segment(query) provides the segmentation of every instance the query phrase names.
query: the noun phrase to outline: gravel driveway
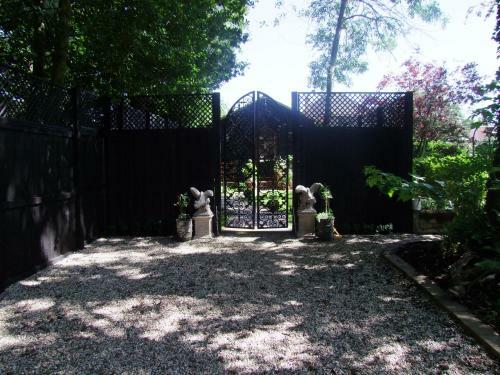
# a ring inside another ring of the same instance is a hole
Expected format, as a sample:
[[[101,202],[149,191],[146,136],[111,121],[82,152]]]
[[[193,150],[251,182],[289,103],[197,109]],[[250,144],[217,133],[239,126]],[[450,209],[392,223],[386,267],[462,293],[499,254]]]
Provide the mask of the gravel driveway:
[[[0,373],[220,373],[303,372],[389,374],[414,373],[499,373],[500,367],[454,323],[409,282],[389,267],[379,255],[380,250],[415,237],[348,236],[331,244],[303,242],[274,233],[260,238],[251,234],[181,244],[165,238],[101,239],[79,253],[72,254],[56,265],[10,287],[0,299]]]

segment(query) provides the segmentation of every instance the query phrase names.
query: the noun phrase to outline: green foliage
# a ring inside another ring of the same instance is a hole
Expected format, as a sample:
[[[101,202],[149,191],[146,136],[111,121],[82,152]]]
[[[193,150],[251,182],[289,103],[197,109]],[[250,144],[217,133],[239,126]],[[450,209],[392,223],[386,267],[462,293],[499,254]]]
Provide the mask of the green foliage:
[[[231,197],[232,196],[236,196],[242,193],[248,202],[252,201],[253,197],[253,189],[245,182],[240,182],[236,184],[233,183],[226,186],[226,195]]]
[[[376,226],[375,233],[380,234],[389,234],[393,232],[393,224],[391,223],[387,223],[389,224],[380,224]]]
[[[405,201],[416,198],[427,198],[426,202],[431,202],[430,207],[441,209],[451,207],[458,216],[466,216],[479,213],[483,210],[486,196],[486,185],[488,178],[488,172],[491,168],[493,146],[485,144],[477,147],[475,155],[471,155],[467,148],[462,148],[442,142],[430,142],[426,156],[419,157],[414,160],[416,174],[411,182],[393,174],[383,172],[372,166],[365,167],[364,171],[368,187],[377,187],[381,192],[389,197],[395,197],[401,201]]]
[[[189,197],[187,193],[183,193],[178,195],[176,203],[173,205],[179,209],[179,212],[178,219],[183,220],[187,220],[190,218],[187,212],[187,209],[189,205]]]
[[[317,214],[316,216],[316,220],[319,221],[326,220],[330,220],[334,218],[332,211],[331,210],[327,212],[322,212]]]
[[[471,155],[466,148],[458,148],[454,154],[447,154],[451,148],[447,148],[441,143],[430,148],[432,153],[428,153],[427,156],[416,158],[414,162],[416,174],[424,176],[429,181],[444,181],[444,200],[451,203],[457,215],[469,215],[481,211],[484,206],[486,195],[486,185],[492,160],[492,147],[485,144],[477,147],[475,155]]]
[[[322,199],[325,200],[325,204],[330,198],[331,200],[333,197],[329,187],[325,185],[323,185],[319,190],[319,194]]]
[[[365,174],[367,178],[367,184],[371,187],[375,187],[390,197],[396,197],[402,201],[419,197],[425,197],[433,201],[436,208],[444,208],[448,201],[455,213],[455,218],[445,227],[445,249],[459,256],[467,251],[473,251],[479,259],[476,263],[474,269],[467,273],[467,279],[463,282],[469,284],[469,288],[474,288],[486,278],[500,276],[500,247],[495,238],[498,231],[490,221],[485,211],[485,205],[489,174],[494,169],[493,162],[495,145],[485,144],[479,145],[473,155],[467,148],[440,142],[430,142],[427,147],[426,156],[419,157],[414,160],[416,173],[425,177],[415,177],[411,182],[389,173],[383,172],[372,166],[365,167]]]
[[[252,177],[258,178],[257,177],[257,167],[256,165],[254,169],[254,164],[252,160],[248,158],[248,160],[242,168],[241,170],[242,176],[248,180],[246,181],[252,181]]]
[[[287,172],[287,159],[288,161],[288,179],[290,186],[288,187],[292,187],[291,184],[293,180],[293,172],[292,170],[293,156],[288,154],[286,159],[280,156],[278,158],[275,162],[273,167],[274,177],[277,183],[282,183],[285,181],[285,177]]]
[[[426,178],[414,175],[413,180],[409,181],[391,173],[385,172],[382,171],[373,166],[364,166],[364,172],[366,179],[366,184],[371,188],[375,187],[383,194],[384,194],[391,198],[394,197],[401,201],[406,201],[418,198],[428,198],[438,202],[443,202],[444,193],[443,192],[444,182],[435,180],[433,184],[426,182]]]
[[[480,88],[482,93],[479,99],[474,102],[483,104],[474,110],[471,116],[472,121],[472,126],[476,128],[483,125],[487,125],[498,126],[498,116],[500,112],[500,100],[498,97],[498,93],[500,90],[500,85],[497,78]]]
[[[330,207],[329,202],[333,197],[333,196],[329,187],[325,185],[321,186],[318,192],[319,196],[323,200],[325,204],[324,211],[316,215],[316,219],[319,221],[325,219],[333,219],[334,217],[332,209]]]
[[[467,152],[463,145],[461,145],[454,143],[438,140],[435,141],[431,141],[427,143],[424,152],[425,155],[429,154],[433,156],[438,157],[452,156]],[[415,148],[419,146],[416,143]]]
[[[270,190],[263,193],[260,198],[260,202],[271,212],[283,211],[286,210],[286,192],[279,190]]]
[[[168,92],[212,90],[232,77],[241,73],[245,65],[237,60],[236,50],[248,37],[243,31],[247,7],[253,2],[245,0],[205,0],[194,2],[147,0],[140,2],[129,0],[90,1],[48,0],[26,1],[4,0],[0,14],[0,64],[8,63],[26,71],[33,69],[36,74],[55,79],[55,66],[64,65],[64,82],[74,85],[79,84],[103,94],[162,94]],[[60,12],[63,5],[70,3],[70,12]]]

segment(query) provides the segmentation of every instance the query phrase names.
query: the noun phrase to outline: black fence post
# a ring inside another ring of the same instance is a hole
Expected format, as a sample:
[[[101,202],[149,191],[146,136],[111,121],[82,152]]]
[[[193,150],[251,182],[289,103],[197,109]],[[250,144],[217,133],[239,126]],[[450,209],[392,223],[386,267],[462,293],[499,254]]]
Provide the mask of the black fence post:
[[[405,119],[403,135],[403,143],[406,147],[405,148],[405,152],[402,153],[403,170],[408,171],[403,177],[410,179],[413,177],[409,174],[413,172],[413,133],[414,129],[413,114],[413,92],[405,92]],[[405,231],[409,232],[413,232],[414,223],[412,206],[410,201],[406,203],[406,208],[409,213],[409,217],[407,227]]]
[[[297,221],[296,212],[295,208],[298,207],[297,198],[295,192],[295,187],[299,181],[300,175],[298,171],[298,162],[299,164],[298,155],[299,157],[298,145],[299,127],[300,125],[297,119],[293,121],[292,134],[292,230],[296,236],[298,228],[296,226]],[[291,94],[291,109],[295,112],[299,112],[299,102],[298,92],[293,91]]]
[[[407,154],[407,158],[404,159],[404,166],[405,170],[412,172],[413,162],[413,126],[414,128],[413,119],[413,92],[405,92],[405,112],[404,116],[405,120],[404,129],[405,129],[404,136],[404,142],[410,151]],[[405,175],[404,178],[410,178],[410,175]]]
[[[299,111],[298,104],[298,92],[294,91],[291,94],[291,107],[293,111]]]
[[[212,122],[214,138],[215,160],[214,171],[215,179],[214,177],[215,189],[214,193],[216,214],[215,217],[215,235],[219,235],[221,227],[220,226],[219,213],[221,209],[221,175],[220,177],[221,165],[221,110],[220,93],[212,93]]]
[[[148,130],[150,129],[150,118],[151,114],[148,110],[148,112],[146,112],[145,121],[145,129]]]
[[[84,245],[84,234],[82,218],[81,186],[80,175],[80,170],[81,166],[80,159],[80,140],[81,136],[80,131],[80,88],[76,87],[72,89],[72,104],[73,114],[72,118],[73,124],[72,132],[73,148],[73,187],[75,207],[75,245],[76,249],[83,249]]]
[[[109,145],[110,139],[109,141],[111,127],[112,117],[112,101],[110,97],[103,97],[104,115],[104,134],[103,132],[104,140],[104,158],[103,162],[104,166],[104,175],[105,197],[105,234],[108,235],[109,233],[111,223],[110,214],[110,190],[109,167],[109,160],[110,154]]]

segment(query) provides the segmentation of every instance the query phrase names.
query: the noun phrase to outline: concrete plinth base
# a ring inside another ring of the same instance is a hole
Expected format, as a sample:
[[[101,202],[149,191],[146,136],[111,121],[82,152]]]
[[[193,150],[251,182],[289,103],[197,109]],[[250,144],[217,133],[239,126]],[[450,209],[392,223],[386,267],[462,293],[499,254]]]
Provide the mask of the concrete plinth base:
[[[211,237],[212,235],[212,219],[213,215],[205,215],[201,216],[195,216],[193,217],[194,227],[194,239],[206,237]]]
[[[309,211],[305,212],[299,212],[297,213],[298,219],[298,226],[297,235],[298,237],[302,237],[309,234],[314,234],[315,232],[315,228],[316,212],[314,211]]]

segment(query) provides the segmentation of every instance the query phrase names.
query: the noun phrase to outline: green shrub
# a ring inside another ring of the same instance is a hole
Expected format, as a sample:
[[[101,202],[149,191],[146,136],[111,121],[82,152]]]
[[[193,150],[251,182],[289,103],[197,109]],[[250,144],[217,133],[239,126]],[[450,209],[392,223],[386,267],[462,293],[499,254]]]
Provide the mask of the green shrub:
[[[491,147],[484,144],[484,147],[478,147],[475,155],[472,155],[464,149],[458,149],[454,155],[444,155],[441,153],[435,153],[415,159],[415,170],[418,175],[423,176],[431,185],[437,181],[442,181],[444,185],[443,193],[445,202],[450,202],[457,215],[469,215],[483,209],[486,193],[486,184],[488,177],[488,172],[491,167],[492,157]]]
[[[190,218],[188,212],[187,214],[187,210],[189,203],[189,198],[188,193],[178,194],[176,203],[173,205],[179,209],[179,212],[178,219],[183,220],[187,220]]]
[[[381,193],[386,195],[391,198],[394,197],[401,201],[406,201],[417,198],[425,198],[432,199],[437,202],[441,202],[444,196],[443,191],[444,183],[440,181],[433,181],[433,183],[428,183],[424,177],[413,175],[411,182],[392,173],[384,172],[373,166],[364,166],[364,172],[366,179],[366,184],[370,187],[376,187]]]
[[[333,199],[333,196],[329,187],[325,185],[322,185],[319,189],[318,193],[324,202],[325,206],[324,207],[324,211],[316,215],[316,218],[318,221],[326,219],[333,219],[334,217],[332,209],[330,207],[330,199]]]
[[[332,219],[334,218],[332,211],[331,210],[328,212],[322,212],[317,214],[316,216],[316,220],[319,221],[323,220]]]
[[[391,223],[387,223],[389,224],[381,224],[377,225],[375,229],[375,233],[380,234],[389,234],[393,232],[393,224]]]
[[[424,156],[431,155],[443,157],[446,156],[453,156],[461,153],[466,152],[466,146],[454,143],[442,141],[431,141],[427,143],[427,144],[423,154]]]

